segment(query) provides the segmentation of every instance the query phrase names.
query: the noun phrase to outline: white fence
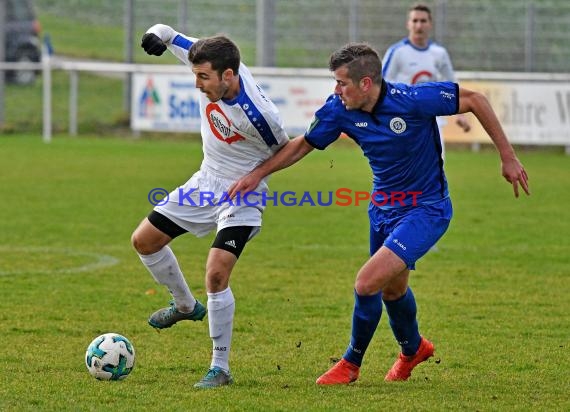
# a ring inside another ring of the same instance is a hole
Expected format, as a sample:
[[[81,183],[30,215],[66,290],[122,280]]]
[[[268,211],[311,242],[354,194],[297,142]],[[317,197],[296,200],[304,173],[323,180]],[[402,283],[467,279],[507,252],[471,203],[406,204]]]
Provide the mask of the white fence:
[[[566,147],[566,152],[570,154],[570,74],[538,73],[458,72],[457,77],[462,85],[487,95],[512,143],[528,145],[557,145]],[[182,65],[151,65],[102,62],[77,62],[53,60],[46,55],[41,63],[0,63],[0,70],[29,69],[42,71],[43,80],[43,141],[48,142],[52,139],[51,71],[62,70],[70,74],[69,119],[69,134],[77,134],[77,114],[79,72],[89,72],[119,75],[131,79],[131,126],[136,130],[199,131],[199,122],[188,123],[188,117],[144,112],[140,107],[143,90],[151,78],[160,95],[166,96],[161,100],[166,103],[174,97],[180,101],[197,101],[198,92],[193,85],[193,77],[188,68]],[[313,113],[333,90],[334,82],[329,71],[325,69],[293,69],[252,67],[251,71],[281,111],[289,133],[297,134],[306,128]],[[489,142],[488,137],[477,121],[472,119],[473,129],[468,133],[463,133],[450,121],[444,129],[445,141],[477,144]],[[185,83],[183,90],[174,90],[169,85]],[[155,110],[169,110],[164,107]]]

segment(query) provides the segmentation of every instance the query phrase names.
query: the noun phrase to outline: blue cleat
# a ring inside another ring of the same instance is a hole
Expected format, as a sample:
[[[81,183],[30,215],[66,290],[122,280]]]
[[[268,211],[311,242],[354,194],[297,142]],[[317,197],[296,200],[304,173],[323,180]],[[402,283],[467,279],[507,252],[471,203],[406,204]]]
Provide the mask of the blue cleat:
[[[233,383],[233,378],[230,373],[225,371],[218,367],[214,367],[209,369],[205,376],[198,382],[193,386],[196,388],[213,388],[221,386],[229,385]]]
[[[205,316],[207,311],[205,307],[197,300],[194,310],[189,313],[183,313],[178,311],[175,306],[174,301],[171,301],[169,307],[161,309],[153,313],[148,320],[148,323],[153,327],[159,329],[169,328],[178,322],[183,320],[202,321]]]

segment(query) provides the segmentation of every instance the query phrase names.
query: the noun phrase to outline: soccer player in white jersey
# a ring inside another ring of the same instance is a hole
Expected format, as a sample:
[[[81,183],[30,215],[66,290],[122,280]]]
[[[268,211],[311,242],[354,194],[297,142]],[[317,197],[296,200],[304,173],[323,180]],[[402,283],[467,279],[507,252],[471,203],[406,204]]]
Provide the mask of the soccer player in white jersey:
[[[132,235],[132,243],[144,264],[157,282],[166,286],[173,297],[169,307],[154,312],[148,320],[149,324],[158,329],[168,328],[182,320],[202,321],[207,310],[192,294],[176,259],[168,244],[176,237],[189,232],[199,238],[214,230],[218,231],[207,258],[206,273],[207,306],[210,336],[213,342],[211,366],[205,376],[193,386],[200,388],[208,388],[231,384],[233,380],[229,366],[229,360],[235,305],[235,300],[229,285],[230,274],[247,242],[260,231],[263,209],[262,194],[268,190],[266,180],[261,181],[255,191],[260,197],[249,196],[246,200],[230,200],[226,193],[231,184],[278,151],[289,140],[276,107],[263,93],[247,68],[241,61],[238,47],[228,38],[221,35],[200,39],[186,36],[165,25],[159,24],[153,26],[144,34],[141,45],[148,54],[159,56],[168,48],[178,59],[190,66],[195,76],[196,86],[202,92],[200,101],[201,129],[204,156],[200,169],[184,184],[170,193],[166,201],[162,202],[141,222]]]
[[[415,4],[409,9],[407,22],[408,36],[400,41],[390,46],[383,57],[383,77],[387,82],[413,84],[438,81],[456,81],[456,79],[450,57],[446,49],[442,46],[434,42],[430,38],[432,27],[432,17],[430,8],[423,4]],[[471,126],[464,115],[460,114],[456,116],[456,123],[467,133]],[[445,125],[445,120],[440,117],[438,121],[442,154],[444,158],[444,142],[441,128]]]

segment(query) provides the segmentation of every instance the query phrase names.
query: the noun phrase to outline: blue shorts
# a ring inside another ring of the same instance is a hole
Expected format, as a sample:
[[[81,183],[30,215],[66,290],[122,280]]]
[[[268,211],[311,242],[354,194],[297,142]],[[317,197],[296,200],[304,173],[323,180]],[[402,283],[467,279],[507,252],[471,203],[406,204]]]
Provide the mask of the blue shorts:
[[[430,250],[447,230],[453,213],[451,201],[449,197],[433,204],[412,206],[392,209],[381,209],[371,203],[369,207],[370,235],[370,253],[371,257],[382,245],[389,248],[404,261],[409,269],[415,269],[415,262]]]

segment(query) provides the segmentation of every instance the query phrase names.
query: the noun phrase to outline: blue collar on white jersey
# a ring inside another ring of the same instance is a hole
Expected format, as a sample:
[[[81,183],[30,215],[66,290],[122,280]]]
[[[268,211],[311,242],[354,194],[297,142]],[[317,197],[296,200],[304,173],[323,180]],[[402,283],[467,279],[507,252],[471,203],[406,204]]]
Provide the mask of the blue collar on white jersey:
[[[408,45],[414,49],[418,51],[425,51],[429,49],[429,48],[432,44],[433,43],[432,40],[428,40],[428,43],[426,47],[425,48],[421,48],[414,45],[409,39],[410,38],[405,38],[404,41],[404,43]]]

